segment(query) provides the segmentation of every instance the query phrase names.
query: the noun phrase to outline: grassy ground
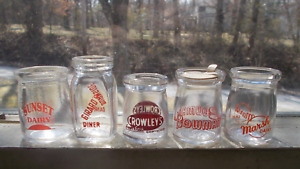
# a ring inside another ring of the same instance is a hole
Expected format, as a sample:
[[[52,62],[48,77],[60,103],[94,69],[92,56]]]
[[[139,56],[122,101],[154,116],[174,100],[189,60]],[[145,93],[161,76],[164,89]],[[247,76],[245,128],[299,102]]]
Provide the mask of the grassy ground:
[[[50,25],[45,25],[43,28],[43,33],[46,34],[51,34],[51,33],[55,35],[71,37],[73,36],[80,35],[80,32],[78,32],[70,30],[65,30],[62,26],[56,25],[52,25],[50,30]],[[100,39],[107,39],[111,38],[111,33],[110,28],[106,27],[107,28],[91,27],[87,30],[87,32],[88,36],[93,38]],[[270,40],[269,43],[277,44],[283,44],[289,47],[293,47],[293,40],[291,39],[281,39],[279,40]],[[23,33],[25,32],[25,28],[20,24],[13,24],[9,26],[9,30],[16,33]],[[140,39],[140,34],[134,29],[130,29],[128,33],[128,38],[131,39]],[[143,33],[143,39],[146,40],[153,40],[153,31],[149,30],[144,30]],[[225,43],[231,43],[233,39],[233,36],[228,33],[223,33],[222,37]],[[173,31],[164,31],[164,35],[159,35],[173,42]],[[193,36],[195,36],[191,33],[187,32],[182,32],[181,35],[182,39],[187,41]],[[211,38],[211,34],[209,32],[205,33],[206,32],[201,32],[198,36],[203,39]],[[246,44],[249,38],[247,34],[241,34],[240,37],[240,41]]]

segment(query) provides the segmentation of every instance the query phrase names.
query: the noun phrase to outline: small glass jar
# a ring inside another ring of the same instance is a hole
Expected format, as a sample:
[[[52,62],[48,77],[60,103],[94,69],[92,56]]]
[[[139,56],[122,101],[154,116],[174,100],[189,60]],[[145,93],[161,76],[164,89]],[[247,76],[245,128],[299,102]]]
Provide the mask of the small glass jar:
[[[214,145],[219,141],[221,133],[222,105],[221,93],[222,91],[222,83],[225,77],[225,73],[218,69],[209,72],[207,68],[181,68],[176,71],[177,85],[178,85],[175,102],[174,114],[173,133],[175,140],[197,146],[210,146]]]
[[[123,133],[125,137],[130,141],[140,144],[151,144],[159,142],[166,138],[168,131],[168,112],[166,91],[166,87],[168,80],[166,76],[160,74],[152,73],[137,73],[135,74],[131,74],[124,77],[124,84],[126,88],[125,95],[124,111],[123,120]]]
[[[241,147],[266,145],[272,140],[272,129],[276,114],[276,96],[277,84],[281,77],[281,73],[279,70],[262,67],[236,67],[231,69],[230,74],[232,79],[231,90],[228,99],[225,118],[224,133],[227,138],[232,142]]]
[[[44,142],[52,142],[67,138],[73,133],[70,107],[69,102],[69,90],[67,80],[68,69],[66,67],[54,66],[37,66],[33,67],[29,67],[16,70],[15,75],[18,81],[18,103],[21,125],[25,141],[41,143]]]
[[[80,141],[87,142],[101,142],[110,141],[114,137],[116,130],[116,121],[117,101],[116,97],[117,91],[115,79],[112,73],[113,63],[113,58],[106,56],[95,56],[84,56],[74,57],[72,60],[72,65],[75,71],[71,84],[71,94],[73,118],[73,122],[76,136]]]

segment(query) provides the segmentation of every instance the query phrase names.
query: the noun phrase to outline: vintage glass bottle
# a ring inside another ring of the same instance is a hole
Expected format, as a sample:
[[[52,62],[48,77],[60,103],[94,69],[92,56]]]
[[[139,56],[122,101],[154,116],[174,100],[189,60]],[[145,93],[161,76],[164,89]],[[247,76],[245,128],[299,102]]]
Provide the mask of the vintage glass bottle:
[[[212,71],[208,71],[208,68],[196,68],[181,68],[176,71],[177,85],[178,86],[176,96],[173,123],[173,133],[174,137],[177,141],[193,145],[206,147],[215,145],[220,140],[221,134],[222,105],[221,93],[222,91],[222,83],[225,77],[225,73],[221,69],[216,69]]]
[[[140,144],[152,144],[157,143],[165,139],[167,135],[168,131],[168,112],[166,90],[166,86],[168,81],[166,76],[160,74],[154,73],[134,73],[136,74],[131,74],[124,77],[124,84],[126,89],[125,94],[124,110],[123,119],[123,134],[129,141]]]
[[[115,79],[112,72],[113,64],[113,58],[106,56],[97,56],[93,55],[91,56],[84,56],[74,57],[72,60],[72,65],[75,71],[71,84],[71,94],[73,118],[73,122],[76,136],[80,141],[89,142],[103,142],[111,140],[114,136],[116,131],[116,121],[117,101],[116,97],[117,91]]]
[[[66,67],[56,66],[36,66],[32,67],[28,67],[19,69],[15,71],[15,75],[18,81],[18,101],[19,113],[22,130],[24,134],[24,138],[26,142],[41,143],[52,142],[64,139],[70,136],[73,132],[69,96],[69,87],[67,81],[67,76],[68,70]]]
[[[230,93],[228,99],[225,118],[224,131],[225,136],[232,142],[241,147],[267,145],[272,139],[272,130],[276,114],[276,96],[277,84],[281,77],[281,73],[279,70],[262,67],[236,67],[231,69],[230,74],[232,81]]]

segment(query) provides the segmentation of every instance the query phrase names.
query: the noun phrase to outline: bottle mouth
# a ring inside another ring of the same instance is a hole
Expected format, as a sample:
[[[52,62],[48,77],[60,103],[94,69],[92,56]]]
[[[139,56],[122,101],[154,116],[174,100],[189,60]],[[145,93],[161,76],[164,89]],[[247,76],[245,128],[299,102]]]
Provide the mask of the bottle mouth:
[[[35,66],[31,67],[27,67],[16,70],[14,74],[15,74],[15,76],[18,80],[33,81],[31,82],[38,81],[46,81],[57,80],[62,78],[66,78],[68,73],[68,69],[66,67],[60,66]]]
[[[125,76],[123,82],[125,84],[133,85],[150,86],[158,86],[165,85],[168,83],[168,79],[167,76],[156,73],[136,73],[134,74],[130,74]]]
[[[223,82],[225,77],[225,73],[221,70],[220,69],[216,69],[213,71],[208,71],[206,67],[194,67],[192,68],[180,68],[176,70],[176,77],[178,80],[182,80],[188,83],[210,83]]]
[[[245,66],[243,67],[236,67],[231,69],[230,71],[230,75],[232,79],[239,79],[253,81],[279,81],[281,78],[281,73],[279,70],[271,68],[263,67],[251,67]]]
[[[92,55],[88,55],[86,56],[80,56],[72,58],[72,67],[76,69],[77,70],[88,70],[86,71],[93,70],[97,70],[101,69],[103,70],[112,69],[113,65],[113,58],[109,56]]]

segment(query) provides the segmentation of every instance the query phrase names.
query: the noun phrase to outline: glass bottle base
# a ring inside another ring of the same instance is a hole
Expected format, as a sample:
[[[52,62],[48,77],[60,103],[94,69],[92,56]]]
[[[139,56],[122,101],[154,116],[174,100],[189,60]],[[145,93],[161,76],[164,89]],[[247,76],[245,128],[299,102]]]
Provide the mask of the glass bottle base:
[[[158,138],[149,138],[143,139],[134,137],[124,134],[124,137],[129,141],[133,143],[140,144],[155,144],[160,142],[165,139],[166,136],[165,136]]]
[[[259,138],[251,137],[250,135],[246,135],[238,134],[232,136],[226,132],[224,132],[224,135],[227,140],[233,144],[239,147],[264,147],[271,143],[272,139],[272,137],[265,137]],[[235,133],[239,133],[237,130]]]
[[[71,129],[53,129],[49,130],[26,130],[24,134],[24,138],[26,142],[35,143],[49,143],[58,141],[72,136],[73,132],[73,130]]]
[[[215,137],[212,139],[207,140],[197,139],[191,139],[177,136],[176,134],[173,134],[174,139],[180,144],[181,144],[181,146],[189,148],[187,147],[204,147],[202,148],[208,147],[212,147],[216,145],[220,142],[220,136]]]

